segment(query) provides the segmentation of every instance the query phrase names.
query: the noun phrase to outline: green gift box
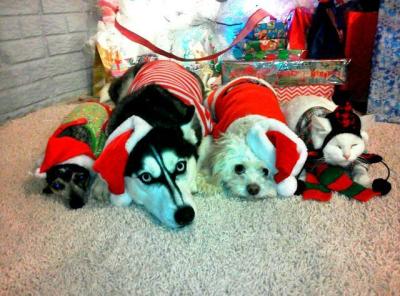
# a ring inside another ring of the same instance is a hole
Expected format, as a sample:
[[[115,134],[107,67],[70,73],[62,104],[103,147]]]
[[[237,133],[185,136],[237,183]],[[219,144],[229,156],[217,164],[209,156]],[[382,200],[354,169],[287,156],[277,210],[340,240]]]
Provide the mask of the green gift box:
[[[269,40],[246,40],[237,44],[233,49],[232,53],[235,58],[239,60],[244,58],[248,59],[249,57],[253,57],[256,59],[262,59],[265,54],[265,51],[276,50],[281,49],[285,49],[287,45],[287,39],[271,39]]]
[[[286,39],[287,35],[287,22],[280,21],[274,20],[270,20],[270,21],[257,24],[253,31],[252,31],[245,37],[248,39],[255,40],[278,39]]]
[[[276,50],[268,50],[260,52],[246,54],[243,58],[243,60],[248,61],[261,60],[265,60],[269,61],[274,60],[300,60],[306,58],[307,54],[307,50],[296,50],[282,49],[278,49]]]
[[[278,86],[314,85],[321,84],[345,84],[347,76],[347,66],[350,60],[341,59],[330,60],[310,60],[288,61],[284,60],[264,61],[222,61],[222,83],[226,83],[237,77],[246,76],[254,76],[265,80],[273,85]]]

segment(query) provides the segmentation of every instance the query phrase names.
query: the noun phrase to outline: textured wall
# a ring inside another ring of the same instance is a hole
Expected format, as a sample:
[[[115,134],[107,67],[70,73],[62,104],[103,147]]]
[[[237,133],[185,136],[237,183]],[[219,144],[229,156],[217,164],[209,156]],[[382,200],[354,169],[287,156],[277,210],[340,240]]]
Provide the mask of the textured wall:
[[[74,0],[68,1],[62,0],[0,0],[0,123],[8,118],[23,114],[42,106],[48,105],[54,102],[80,95],[89,93],[91,82],[91,57],[82,50],[85,42],[91,35],[95,33],[97,20],[95,0]]]
[[[370,93],[368,103],[368,111],[376,114],[377,121],[384,121],[400,123],[400,5],[399,0],[383,0],[379,12],[376,40],[374,55],[372,59],[372,69],[370,89]]]

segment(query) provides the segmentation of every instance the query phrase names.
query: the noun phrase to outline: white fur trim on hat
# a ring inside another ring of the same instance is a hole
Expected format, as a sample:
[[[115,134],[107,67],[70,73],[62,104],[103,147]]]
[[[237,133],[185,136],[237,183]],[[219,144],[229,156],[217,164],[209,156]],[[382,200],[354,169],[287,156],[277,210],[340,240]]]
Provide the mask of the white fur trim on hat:
[[[291,176],[288,177],[279,183],[277,184],[277,188],[276,188],[279,195],[286,197],[293,196],[297,189],[297,181],[295,177]]]
[[[58,165],[65,164],[75,164],[85,168],[89,170],[90,171],[92,171],[92,169],[94,161],[92,158],[86,155],[80,155],[76,156],[64,161],[65,162],[58,163]],[[40,172],[40,167],[38,167],[35,171],[34,173],[35,177],[40,178],[46,178],[47,175],[46,172]]]

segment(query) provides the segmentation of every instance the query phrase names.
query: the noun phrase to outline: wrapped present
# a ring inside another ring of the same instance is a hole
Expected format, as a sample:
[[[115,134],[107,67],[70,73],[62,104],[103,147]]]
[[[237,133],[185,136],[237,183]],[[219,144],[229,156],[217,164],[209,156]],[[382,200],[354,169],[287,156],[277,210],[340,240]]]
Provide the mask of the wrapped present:
[[[260,23],[258,24],[250,34],[246,36],[247,39],[254,40],[280,39],[286,39],[287,35],[287,23],[282,21],[274,20],[269,20],[271,21]]]
[[[307,85],[299,86],[277,87],[274,88],[277,94],[277,97],[280,102],[283,103],[287,102],[293,99],[294,97],[302,95],[314,95],[324,97],[331,100],[334,92],[334,84],[326,84],[324,85]]]
[[[316,84],[345,84],[347,76],[347,66],[349,61],[345,59],[339,59],[335,60],[311,60],[289,61],[275,60],[277,61],[255,61],[251,62],[243,61],[224,61],[222,64],[222,82],[225,83],[235,78],[243,76],[254,76],[265,80],[275,86],[315,85]]]
[[[254,56],[258,59],[262,59],[265,55],[265,51],[282,49],[286,49],[286,39],[271,39],[269,40],[246,40],[237,44],[232,50],[233,56],[237,59],[242,59],[246,56],[250,57]]]
[[[269,61],[276,60],[292,60],[292,61],[305,59],[307,56],[307,51],[305,50],[294,50],[282,49],[279,49],[275,50],[268,50],[260,52],[250,53],[246,54],[243,58],[243,60],[247,61],[260,60],[265,60]]]

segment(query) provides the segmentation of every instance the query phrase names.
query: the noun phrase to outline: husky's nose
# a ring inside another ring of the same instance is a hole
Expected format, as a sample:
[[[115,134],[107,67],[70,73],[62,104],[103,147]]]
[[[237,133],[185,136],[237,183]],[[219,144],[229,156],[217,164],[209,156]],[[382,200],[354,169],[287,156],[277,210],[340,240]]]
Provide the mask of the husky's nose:
[[[246,190],[247,188],[248,193],[251,195],[257,195],[259,193],[260,189],[259,185],[254,183],[247,185]]]
[[[174,216],[175,220],[179,225],[183,226],[188,224],[192,222],[194,218],[195,214],[194,210],[192,207],[188,206],[183,206],[185,207],[178,208]]]

